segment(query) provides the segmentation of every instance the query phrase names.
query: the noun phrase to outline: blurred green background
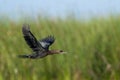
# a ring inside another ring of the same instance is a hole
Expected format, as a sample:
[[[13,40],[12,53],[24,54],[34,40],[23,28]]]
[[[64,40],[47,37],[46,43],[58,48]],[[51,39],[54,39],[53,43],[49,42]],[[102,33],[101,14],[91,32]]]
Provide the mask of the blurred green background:
[[[28,19],[27,21],[21,20],[17,22],[15,22],[9,19],[0,19],[0,80],[119,80],[120,78],[120,16],[115,17],[113,16],[108,16],[110,17],[92,18],[89,21],[79,20],[72,17],[69,17],[63,20],[63,19],[58,18],[54,19],[42,18],[40,17],[36,20]],[[24,23],[26,23],[30,24],[30,25],[31,30],[38,40],[39,39],[49,35],[53,35],[56,39],[55,43],[49,48],[52,49],[61,49],[67,52],[67,54],[58,55],[54,55],[45,57],[46,58],[31,60],[33,59],[21,59],[17,57],[17,55],[24,54],[30,54],[31,50],[26,43],[23,37],[21,29]]]

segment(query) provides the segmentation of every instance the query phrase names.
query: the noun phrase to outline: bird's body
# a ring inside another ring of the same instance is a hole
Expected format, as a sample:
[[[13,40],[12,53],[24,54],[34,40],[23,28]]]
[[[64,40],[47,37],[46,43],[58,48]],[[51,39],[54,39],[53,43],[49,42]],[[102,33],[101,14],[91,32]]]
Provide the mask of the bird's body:
[[[26,55],[19,55],[19,57],[24,58],[32,58],[30,59],[42,58],[48,55],[56,54],[63,53],[63,51],[61,50],[49,50],[49,46],[53,44],[55,40],[56,39],[52,36],[49,36],[42,39],[38,41],[34,36],[30,30],[29,25],[23,25],[22,30],[23,35],[26,42],[32,50],[34,52],[32,54]]]

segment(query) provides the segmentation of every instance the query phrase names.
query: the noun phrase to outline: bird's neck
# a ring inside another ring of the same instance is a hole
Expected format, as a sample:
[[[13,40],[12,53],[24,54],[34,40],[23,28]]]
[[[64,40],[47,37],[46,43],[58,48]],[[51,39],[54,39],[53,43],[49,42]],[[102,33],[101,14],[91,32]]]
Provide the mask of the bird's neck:
[[[48,55],[58,54],[59,52],[56,50],[49,50],[48,53]]]

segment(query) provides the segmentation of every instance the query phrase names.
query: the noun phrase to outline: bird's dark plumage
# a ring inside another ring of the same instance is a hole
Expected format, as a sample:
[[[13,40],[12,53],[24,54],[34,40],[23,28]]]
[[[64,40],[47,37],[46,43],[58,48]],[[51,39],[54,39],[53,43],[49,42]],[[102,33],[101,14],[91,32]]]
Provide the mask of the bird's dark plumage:
[[[52,45],[54,43],[55,39],[53,36],[49,36],[45,38],[44,38],[39,41],[40,43],[44,49],[48,50],[50,45]]]
[[[24,24],[22,28],[22,32],[25,40],[26,42],[30,47],[33,51],[33,53],[28,55],[19,55],[19,57],[24,58],[32,58],[30,59],[40,58],[44,57],[50,54],[55,54],[61,52],[61,50],[49,50],[49,46],[53,44],[55,40],[56,39],[52,36],[49,36],[42,39],[38,41],[34,36],[30,30],[29,25],[25,24]]]
[[[31,32],[29,26],[30,25],[26,25],[24,24],[22,28],[23,35],[26,42],[30,47],[30,49],[31,47],[33,51],[39,51],[39,50],[43,51],[44,50],[41,45],[40,43],[39,45],[39,43],[32,33]]]

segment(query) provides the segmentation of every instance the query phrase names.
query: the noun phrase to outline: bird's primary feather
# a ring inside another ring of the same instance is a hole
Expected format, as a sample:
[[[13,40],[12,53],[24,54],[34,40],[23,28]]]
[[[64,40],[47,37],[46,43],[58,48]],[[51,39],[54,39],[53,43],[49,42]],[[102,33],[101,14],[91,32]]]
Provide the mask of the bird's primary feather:
[[[32,33],[31,32],[29,28],[29,25],[24,24],[22,28],[23,35],[26,42],[30,47],[33,51],[44,51],[44,50],[41,45],[40,43],[39,45],[39,43]]]

